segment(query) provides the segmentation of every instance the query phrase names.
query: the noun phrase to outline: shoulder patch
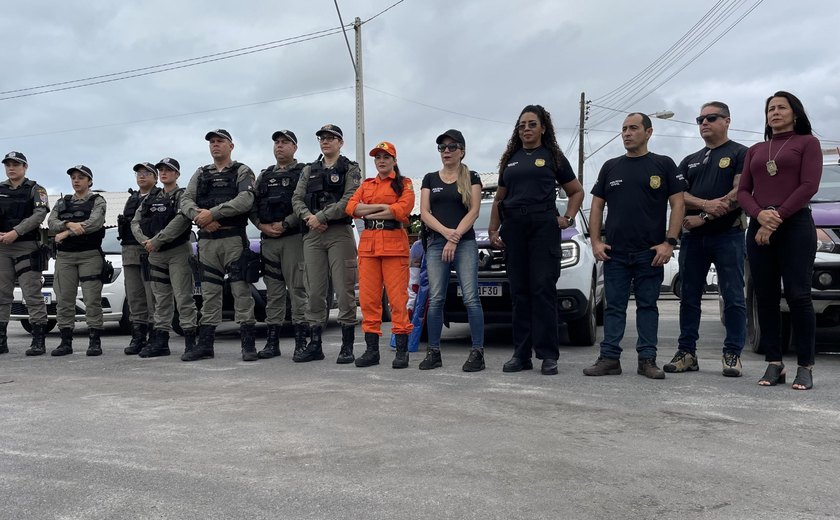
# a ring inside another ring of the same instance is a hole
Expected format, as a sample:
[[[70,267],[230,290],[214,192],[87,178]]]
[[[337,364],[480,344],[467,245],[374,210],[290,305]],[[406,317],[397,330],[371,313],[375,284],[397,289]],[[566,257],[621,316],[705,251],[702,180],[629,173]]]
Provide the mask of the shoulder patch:
[[[45,189],[39,187],[36,191],[38,199],[36,202],[36,206],[46,206],[48,203],[48,196]]]

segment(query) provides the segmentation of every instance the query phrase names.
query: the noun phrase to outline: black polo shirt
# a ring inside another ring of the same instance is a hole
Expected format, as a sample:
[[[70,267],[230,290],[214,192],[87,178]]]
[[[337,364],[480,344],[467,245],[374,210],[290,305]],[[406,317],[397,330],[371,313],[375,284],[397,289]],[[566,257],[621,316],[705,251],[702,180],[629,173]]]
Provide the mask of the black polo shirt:
[[[621,156],[608,160],[602,167],[598,178],[590,193],[605,200],[607,207],[606,232],[606,241],[616,252],[636,252],[648,249],[665,241],[667,228],[668,200],[670,196],[683,191],[685,183],[674,162],[670,157],[649,153],[640,157]]]
[[[457,181],[452,183],[445,183],[440,177],[439,172],[432,172],[425,175],[422,181],[421,189],[430,189],[429,198],[430,210],[433,216],[443,225],[451,229],[456,229],[469,210],[463,203],[461,195],[457,188]],[[471,186],[476,184],[481,185],[481,180],[476,172],[470,170],[470,182]],[[461,238],[466,240],[475,238],[475,230],[471,227]],[[428,228],[430,235],[438,235],[440,234]]]
[[[512,154],[507,164],[500,173],[498,181],[499,186],[507,189],[503,204],[504,208],[530,207],[535,205],[549,203],[553,204],[557,197],[557,187],[576,179],[575,175],[570,164],[565,156],[561,156],[559,170],[554,165],[554,159],[549,149],[543,145],[533,150],[521,149]]]
[[[718,147],[713,149],[705,147],[697,152],[688,156],[680,163],[678,170],[686,178],[686,191],[693,196],[703,199],[713,199],[722,197],[733,189],[735,176],[741,173],[748,147],[730,140]],[[691,234],[705,235],[722,233],[732,228],[740,218],[742,211],[738,208],[721,217],[712,220],[699,227],[690,230]],[[686,215],[698,215],[702,210],[692,210],[686,209]]]

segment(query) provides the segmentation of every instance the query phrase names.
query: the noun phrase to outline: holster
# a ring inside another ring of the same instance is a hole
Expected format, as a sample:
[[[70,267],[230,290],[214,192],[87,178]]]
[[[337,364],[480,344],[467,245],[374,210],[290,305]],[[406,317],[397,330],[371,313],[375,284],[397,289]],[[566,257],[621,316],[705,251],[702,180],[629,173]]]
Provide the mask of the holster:
[[[111,282],[113,278],[114,274],[114,268],[112,262],[106,259],[103,254],[103,264],[102,271],[100,276],[103,283],[106,284]]]
[[[260,255],[251,251],[249,247],[245,247],[242,252],[238,260],[233,261],[226,266],[226,271],[228,275],[228,280],[232,282],[243,281],[250,283],[256,283],[259,279],[261,275],[261,259]]]
[[[41,272],[47,269],[49,260],[51,256],[51,250],[49,246],[45,245],[40,245],[36,250],[31,253],[29,258],[31,270]]]

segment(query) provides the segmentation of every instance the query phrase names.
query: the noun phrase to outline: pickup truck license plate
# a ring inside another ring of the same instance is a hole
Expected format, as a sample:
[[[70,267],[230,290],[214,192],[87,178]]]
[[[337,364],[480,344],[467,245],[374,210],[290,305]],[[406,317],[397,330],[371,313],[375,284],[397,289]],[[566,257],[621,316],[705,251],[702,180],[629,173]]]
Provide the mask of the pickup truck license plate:
[[[44,299],[44,304],[49,306],[52,302],[52,297],[51,293],[47,292],[42,292],[42,295]]]
[[[502,297],[502,285],[498,283],[480,283],[478,288],[480,297]],[[460,286],[457,286],[457,295],[462,297],[462,292]]]

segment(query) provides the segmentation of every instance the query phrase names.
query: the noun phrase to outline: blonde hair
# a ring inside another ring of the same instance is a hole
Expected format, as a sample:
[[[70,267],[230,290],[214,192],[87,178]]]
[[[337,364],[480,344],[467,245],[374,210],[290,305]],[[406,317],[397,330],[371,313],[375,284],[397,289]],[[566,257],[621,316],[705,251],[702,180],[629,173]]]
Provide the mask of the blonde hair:
[[[457,190],[461,197],[463,205],[470,210],[472,197],[471,192],[471,174],[469,169],[466,164],[461,163],[459,169],[457,180]]]

